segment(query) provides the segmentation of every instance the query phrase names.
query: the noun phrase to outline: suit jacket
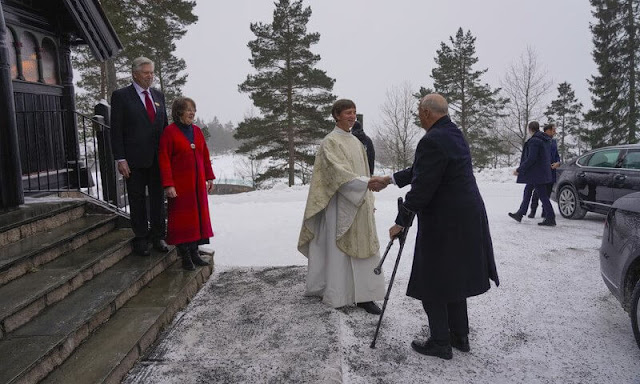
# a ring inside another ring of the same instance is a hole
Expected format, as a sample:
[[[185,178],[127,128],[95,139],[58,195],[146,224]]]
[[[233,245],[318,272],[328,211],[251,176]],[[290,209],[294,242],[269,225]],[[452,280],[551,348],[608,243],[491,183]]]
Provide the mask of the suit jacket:
[[[150,87],[151,94],[155,104],[156,111],[155,120],[151,123],[145,107],[132,83],[132,85],[114,91],[111,98],[111,119],[110,123],[112,151],[115,159],[126,159],[130,168],[147,168],[152,165],[157,155],[159,141],[162,131],[168,124],[164,94],[157,90]]]
[[[418,143],[414,161],[411,167],[393,174],[398,188],[410,184],[410,188],[395,223],[405,227],[410,224],[408,212],[414,212],[419,220],[413,264],[407,294],[417,299],[433,302],[452,302],[483,293],[490,288],[489,279],[499,284],[485,207],[473,174],[470,150],[461,131],[446,115],[436,122]]]

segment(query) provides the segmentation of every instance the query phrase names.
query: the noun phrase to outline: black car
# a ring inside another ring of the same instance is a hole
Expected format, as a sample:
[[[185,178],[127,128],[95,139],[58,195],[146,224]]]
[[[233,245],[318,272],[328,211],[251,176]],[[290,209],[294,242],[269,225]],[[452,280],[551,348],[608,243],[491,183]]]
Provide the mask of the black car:
[[[557,202],[560,213],[564,218],[575,219],[582,219],[588,211],[606,214],[614,201],[621,197],[634,192],[640,191],[640,144],[631,144],[599,148],[589,152],[559,167],[551,198]]]
[[[633,193],[618,199],[612,206],[607,215],[600,251],[600,264],[602,277],[609,289],[620,302],[625,310],[630,314],[633,331],[637,343],[640,348],[640,332],[639,328],[640,318],[640,193]]]

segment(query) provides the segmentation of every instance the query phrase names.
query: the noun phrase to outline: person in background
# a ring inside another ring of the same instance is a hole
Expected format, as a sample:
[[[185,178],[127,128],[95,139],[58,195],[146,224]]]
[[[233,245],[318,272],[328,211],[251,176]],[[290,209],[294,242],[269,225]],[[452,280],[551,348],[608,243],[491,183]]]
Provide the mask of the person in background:
[[[201,258],[198,253],[198,245],[208,243],[213,234],[209,212],[208,192],[213,192],[215,176],[212,169],[209,151],[203,134],[199,127],[193,124],[197,105],[191,98],[179,97],[173,102],[172,109],[173,124],[166,127],[160,139],[158,154],[162,184],[168,200],[168,226],[167,243],[176,245],[181,258],[183,269],[194,270],[196,266],[202,266],[210,264]]]
[[[372,176],[374,172],[375,160],[375,150],[373,142],[369,136],[363,131],[363,126],[357,119],[351,129],[351,133],[359,139],[365,147],[367,156],[370,173]]]
[[[544,226],[556,226],[555,215],[548,196],[546,185],[552,181],[550,147],[551,137],[541,132],[537,121],[533,121],[528,124],[528,129],[531,136],[524,144],[520,165],[514,172],[517,177],[517,183],[521,183],[526,184],[524,189],[522,202],[517,212],[507,214],[516,221],[521,222],[523,216],[526,214],[533,191],[536,191],[542,203],[543,209],[546,215],[543,221],[537,224]]]
[[[163,252],[169,251],[164,239],[166,230],[165,219],[166,215],[163,190],[160,180],[157,152],[159,140],[164,128],[168,125],[168,121],[163,93],[151,87],[154,79],[154,62],[147,58],[139,57],[133,60],[132,67],[133,83],[129,86],[114,91],[111,97],[111,133],[112,151],[119,173],[125,178],[130,206],[130,220],[135,237],[133,241],[133,251],[144,256],[149,255],[148,242],[151,241],[154,249]],[[147,211],[146,189],[149,195],[149,211]]]
[[[545,134],[552,138],[550,145],[551,167],[552,177],[552,181],[546,185],[547,194],[550,198],[552,192],[553,186],[557,179],[557,172],[556,170],[561,164],[556,140],[554,138],[556,131],[556,124],[551,123],[544,126],[543,130],[544,134]],[[535,217],[539,199],[538,195],[534,189],[531,201],[529,218],[533,218]],[[542,217],[545,218],[545,213],[544,208],[542,212]]]

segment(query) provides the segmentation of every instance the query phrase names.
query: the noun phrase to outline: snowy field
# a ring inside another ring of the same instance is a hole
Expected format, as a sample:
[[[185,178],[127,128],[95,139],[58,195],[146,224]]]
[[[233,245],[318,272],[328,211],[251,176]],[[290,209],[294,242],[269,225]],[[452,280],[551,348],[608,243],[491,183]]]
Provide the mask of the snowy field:
[[[415,225],[410,232],[375,350],[368,348],[378,319],[355,308],[332,310],[302,297],[305,259],[296,248],[308,188],[277,186],[272,189],[235,195],[209,196],[215,238],[207,248],[215,251],[215,273],[190,305],[176,320],[168,333],[169,342],[162,343],[167,361],[160,363],[153,359],[138,366],[126,382],[165,383],[243,382],[239,377],[249,377],[255,382],[432,383],[640,383],[640,352],[634,340],[628,316],[607,289],[600,276],[598,251],[602,235],[604,216],[589,213],[584,220],[570,221],[557,215],[558,227],[538,227],[539,218],[515,222],[506,215],[518,208],[523,187],[515,183],[510,169],[482,171],[476,177],[487,208],[501,286],[469,300],[471,353],[464,354],[454,349],[454,359],[449,361],[420,355],[410,350],[411,339],[428,337],[427,320],[420,303],[405,296],[415,238]],[[238,340],[229,351],[219,341],[225,325],[237,330],[242,324],[222,324],[232,321],[233,309],[211,307],[222,306],[224,287],[231,287],[230,275],[238,280],[232,301],[249,303],[258,296],[266,298],[260,303],[252,303],[244,317],[263,312],[263,305],[279,314],[263,324],[265,333],[274,326],[286,327],[286,335],[270,349],[262,343],[252,344],[251,336],[235,330]],[[388,241],[387,232],[395,217],[397,198],[408,190],[391,186],[376,195],[378,237],[383,247]],[[253,273],[277,273],[296,279],[284,288],[274,283],[273,292],[261,288],[248,292],[240,281]],[[233,369],[254,375],[215,374],[221,352],[233,357]],[[297,356],[301,359],[281,359],[267,370],[258,358],[269,353]],[[299,350],[302,337],[310,350],[324,347],[315,365]],[[397,250],[394,245],[385,265],[385,277],[389,280]],[[333,361],[336,370],[325,376],[326,361]],[[322,324],[332,324],[332,331],[318,332]],[[303,367],[308,376],[296,376],[292,374]],[[291,270],[270,267],[301,266]],[[221,162],[212,164],[217,175]],[[308,315],[312,311],[323,323]]]

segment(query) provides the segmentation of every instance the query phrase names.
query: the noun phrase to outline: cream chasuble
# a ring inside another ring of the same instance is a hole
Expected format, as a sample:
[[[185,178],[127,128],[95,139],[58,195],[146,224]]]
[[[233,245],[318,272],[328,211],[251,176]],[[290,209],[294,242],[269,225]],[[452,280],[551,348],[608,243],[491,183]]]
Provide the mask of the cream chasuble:
[[[369,171],[366,153],[362,144],[355,136],[336,127],[322,142],[316,156],[304,218],[298,244],[299,251],[308,257],[308,271],[306,285],[306,295],[322,297],[324,302],[335,308],[357,303],[384,299],[385,292],[383,275],[374,275],[373,270],[380,261],[379,248],[374,217],[374,196],[367,188]]]

